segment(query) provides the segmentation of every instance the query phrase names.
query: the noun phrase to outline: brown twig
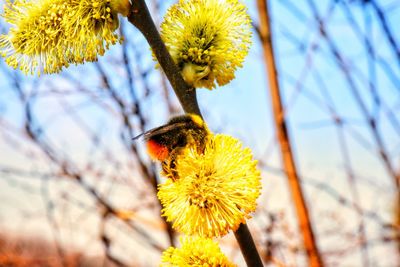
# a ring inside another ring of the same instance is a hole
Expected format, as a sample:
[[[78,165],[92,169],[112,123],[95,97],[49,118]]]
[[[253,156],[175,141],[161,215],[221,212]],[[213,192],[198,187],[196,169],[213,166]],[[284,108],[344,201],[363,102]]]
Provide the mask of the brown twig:
[[[400,192],[400,174],[396,173],[396,171],[391,161],[386,148],[384,144],[382,136],[379,131],[378,127],[377,122],[374,117],[373,118],[368,110],[366,103],[363,100],[356,84],[343,57],[339,51],[336,45],[333,41],[320,16],[314,2],[310,0],[307,0],[308,3],[315,19],[318,24],[319,30],[321,35],[327,43],[329,49],[344,77],[347,83],[351,93],[353,94],[355,101],[359,107],[369,127],[377,147],[377,151],[388,173],[392,178],[397,192]]]
[[[288,180],[293,200],[296,210],[298,219],[299,227],[303,237],[304,246],[307,253],[310,266],[324,266],[317,246],[312,227],[307,205],[306,204],[293,156],[285,118],[283,111],[283,107],[280,94],[279,82],[277,77],[276,66],[273,49],[272,42],[270,24],[267,1],[263,0],[257,0],[260,24],[259,26],[261,41],[263,46],[266,68],[269,80],[271,98],[278,140],[281,150],[281,154],[285,170]]]
[[[201,115],[201,113],[197,101],[196,93],[195,89],[187,85],[183,79],[178,68],[175,64],[159,34],[148,10],[146,3],[142,0],[133,1],[130,15],[128,16],[128,20],[136,27],[140,30],[150,45],[160,65],[170,82],[185,112]]]
[[[257,251],[254,241],[248,228],[246,224],[241,224],[240,226],[235,233],[234,233],[239,245],[246,263],[248,267],[254,267],[263,266],[262,261]]]

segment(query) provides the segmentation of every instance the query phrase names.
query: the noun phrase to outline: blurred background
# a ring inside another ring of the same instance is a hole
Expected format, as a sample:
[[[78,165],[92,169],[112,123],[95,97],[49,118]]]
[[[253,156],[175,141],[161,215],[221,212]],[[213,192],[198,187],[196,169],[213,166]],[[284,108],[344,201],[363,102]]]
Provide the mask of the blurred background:
[[[170,232],[160,214],[160,206],[156,196],[157,183],[162,182],[159,164],[151,161],[145,151],[143,141],[131,142],[132,137],[164,123],[173,115],[181,114],[182,110],[168,82],[152,60],[150,48],[140,33],[122,17],[120,31],[125,39],[122,45],[113,46],[98,62],[68,68],[59,74],[27,77],[0,62],[0,266],[158,266],[162,251],[178,241],[177,235]],[[272,34],[285,118],[296,164],[316,241],[326,266],[400,266],[400,205],[397,197],[400,172],[400,12],[400,0],[280,0],[269,2]],[[259,16],[256,1],[245,1],[254,24],[252,48],[242,68],[236,72],[236,79],[228,85],[212,91],[198,89],[198,100],[205,119],[213,132],[229,134],[242,140],[244,145],[251,148],[262,172],[263,188],[257,210],[248,224],[265,264],[271,266],[308,266],[293,201],[281,160],[281,153],[275,130],[267,75],[259,31]],[[218,240],[227,256],[240,266],[245,266],[234,236],[231,234]],[[147,1],[157,26],[168,8],[174,1]],[[2,18],[1,33],[8,32],[8,27]]]

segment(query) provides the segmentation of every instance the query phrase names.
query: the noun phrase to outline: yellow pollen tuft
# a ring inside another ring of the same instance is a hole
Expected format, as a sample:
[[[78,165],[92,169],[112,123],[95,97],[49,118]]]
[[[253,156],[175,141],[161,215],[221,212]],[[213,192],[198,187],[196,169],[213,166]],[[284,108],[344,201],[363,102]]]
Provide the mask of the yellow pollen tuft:
[[[171,247],[164,251],[161,260],[162,262],[160,266],[164,267],[173,266],[192,266],[199,267],[208,266],[229,267],[233,267],[237,265],[231,263],[225,255],[221,251],[217,243],[209,239],[197,237],[187,237],[185,238],[181,238],[181,248],[177,248]]]
[[[253,160],[251,151],[247,148],[243,149],[239,140],[226,135],[210,135],[203,153],[194,148],[187,148],[177,157],[174,170],[170,172],[175,172],[182,178],[174,181],[170,179],[159,186],[158,196],[163,206],[162,212],[168,221],[172,222],[175,229],[188,235],[197,235],[205,237],[214,237],[226,235],[230,229],[235,231],[241,223],[245,223],[246,218],[249,218],[249,214],[256,209],[256,200],[259,196],[261,187],[260,174],[256,167],[257,161]]]
[[[12,67],[21,69],[25,74],[57,73],[64,67],[74,64],[97,60],[99,55],[103,55],[106,49],[120,41],[120,37],[114,32],[118,27],[118,10],[113,10],[111,1],[75,0],[34,0],[30,1],[22,0],[11,1],[7,0],[4,9],[3,18],[12,25],[7,35],[0,35],[0,53],[2,57],[6,57],[6,63]],[[128,6],[120,4],[129,0],[115,0],[119,6]]]
[[[226,84],[233,79],[236,68],[241,67],[244,59],[248,52],[251,41],[251,26],[246,7],[237,0],[180,0],[177,4],[173,5],[168,11],[161,26],[161,35],[170,53],[177,64],[181,69],[186,82],[195,87],[204,87],[210,89],[214,88],[217,84],[221,86]],[[190,68],[188,72],[188,65]]]

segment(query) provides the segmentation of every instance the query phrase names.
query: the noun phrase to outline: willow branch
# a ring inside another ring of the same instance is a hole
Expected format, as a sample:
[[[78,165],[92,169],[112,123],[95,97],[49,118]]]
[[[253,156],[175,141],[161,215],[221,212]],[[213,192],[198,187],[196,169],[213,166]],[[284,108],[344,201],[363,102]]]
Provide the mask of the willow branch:
[[[183,108],[186,113],[192,113],[201,116],[201,113],[198,105],[195,88],[188,86],[181,75],[180,71],[174,62],[162,40],[152,19],[146,4],[144,0],[137,0],[132,3],[131,12],[128,19],[135,27],[139,29],[144,36],[151,47],[160,65],[171,84]],[[246,224],[241,224],[235,234],[245,260],[248,266],[257,267],[263,267],[262,262],[258,252],[257,251],[254,241]]]
[[[260,257],[250,232],[246,224],[241,224],[237,230],[234,234],[237,240],[242,253],[246,263],[248,267],[261,267],[263,266],[262,261]]]
[[[174,62],[160,36],[154,23],[144,0],[137,0],[132,3],[131,12],[128,19],[135,27],[139,29],[144,36],[151,47],[160,65],[168,79],[183,108],[186,113],[192,113],[202,116],[198,104],[195,89],[187,85],[183,79],[178,68]]]

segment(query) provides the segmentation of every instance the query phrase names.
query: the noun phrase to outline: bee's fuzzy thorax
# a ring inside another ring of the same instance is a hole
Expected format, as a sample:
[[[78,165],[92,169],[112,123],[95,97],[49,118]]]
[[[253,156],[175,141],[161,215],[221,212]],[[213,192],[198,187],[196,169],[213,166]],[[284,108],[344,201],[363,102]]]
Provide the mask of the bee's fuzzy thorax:
[[[194,123],[200,127],[204,127],[205,125],[205,124],[203,120],[200,116],[193,114],[191,114],[189,115]]]

